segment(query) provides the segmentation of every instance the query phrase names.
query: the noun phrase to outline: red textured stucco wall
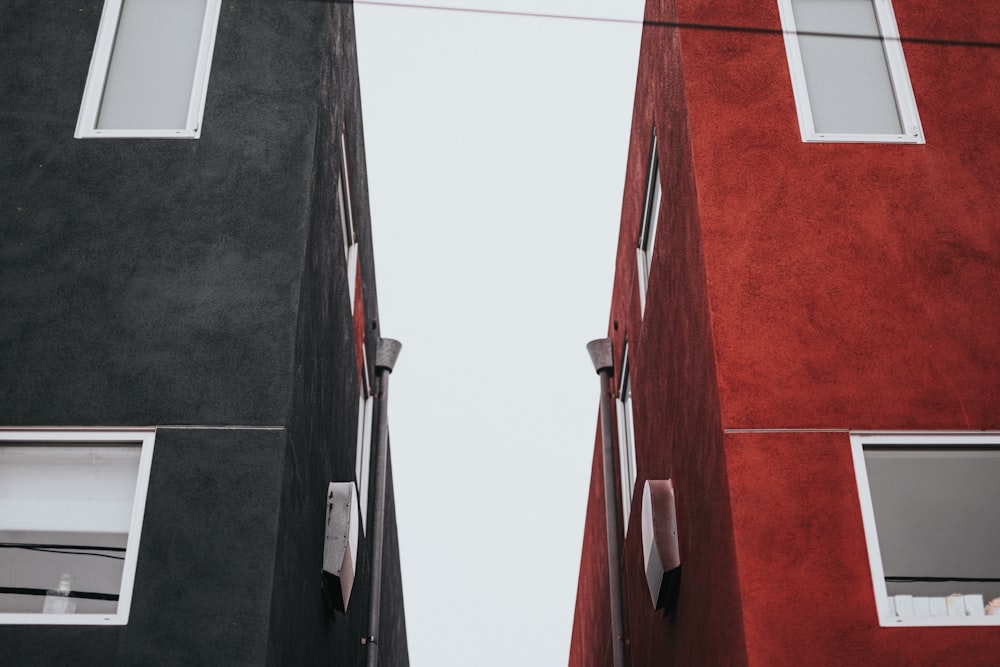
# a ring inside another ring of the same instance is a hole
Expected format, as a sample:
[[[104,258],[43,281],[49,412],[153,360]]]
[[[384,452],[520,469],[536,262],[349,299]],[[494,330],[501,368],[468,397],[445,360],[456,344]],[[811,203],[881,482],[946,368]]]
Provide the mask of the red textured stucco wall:
[[[1000,61],[1000,27],[993,2],[894,1],[926,145],[802,143],[775,0],[675,0],[650,0],[646,9],[610,324],[618,369],[626,336],[631,354],[639,479],[623,558],[632,665],[993,664],[1000,627],[879,628],[848,438],[849,430],[1000,430],[1000,284],[1000,144],[990,133],[1000,125],[1000,95],[993,83]],[[653,612],[644,583],[638,511],[643,480],[673,478],[684,567],[680,604],[673,620]],[[610,654],[589,637],[608,624],[604,530],[603,495],[596,467],[588,513],[570,665],[611,665]],[[640,317],[635,257],[653,123],[659,133],[663,199],[645,317]],[[714,25],[761,28],[761,32],[705,29]]]
[[[690,137],[687,126],[677,30],[646,30],[643,37],[643,61],[640,66],[625,189],[622,227],[609,331],[614,344],[617,376],[627,340],[632,374],[636,439],[640,447],[638,477],[623,558],[624,583],[632,665],[746,664],[730,511],[710,326]],[[640,527],[642,483],[646,479],[673,479],[677,491],[680,543],[685,562],[681,597],[672,619],[653,609],[644,575]],[[604,653],[610,621],[606,558],[605,525],[599,456],[592,477],[570,665],[612,665],[610,652]],[[644,316],[640,316],[635,250],[640,226],[653,123],[657,128],[663,188],[671,195],[661,211],[651,286]]]
[[[581,560],[578,582],[578,588],[570,650],[569,664],[575,667],[603,667],[613,664],[611,618],[609,596],[606,524],[604,520],[604,508],[603,465],[599,422],[598,426],[597,445],[594,450]]]
[[[1000,635],[1000,627],[880,628],[878,622],[848,434],[836,432],[791,433],[731,433],[726,436],[726,448],[749,664],[762,667],[789,665],[997,665],[996,649]]]
[[[927,144],[923,145],[804,143],[800,140],[782,36],[687,29],[682,33],[682,53],[725,428],[844,428],[925,429],[1000,427],[1000,361],[1000,301],[995,297],[1000,241],[1000,190],[996,186],[1000,144],[989,132],[1000,125],[997,87],[989,83],[1000,69],[1000,49],[903,43]],[[1000,42],[995,3],[982,0],[963,3],[899,0],[894,5],[901,36]],[[776,2],[681,0],[680,21],[779,28]]]

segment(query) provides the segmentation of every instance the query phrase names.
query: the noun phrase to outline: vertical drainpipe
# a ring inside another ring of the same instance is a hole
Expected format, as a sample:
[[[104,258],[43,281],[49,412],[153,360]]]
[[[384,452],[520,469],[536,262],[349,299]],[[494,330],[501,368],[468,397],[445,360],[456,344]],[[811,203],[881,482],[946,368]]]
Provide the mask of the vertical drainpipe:
[[[376,359],[376,394],[378,402],[377,423],[377,442],[374,459],[376,471],[374,490],[375,495],[372,521],[370,603],[368,636],[366,640],[367,648],[367,667],[378,667],[378,645],[380,614],[385,506],[387,474],[388,426],[387,420],[388,408],[388,390],[389,376],[393,369],[402,345],[397,340],[380,338],[377,344]]]
[[[603,460],[603,469],[608,555],[610,599],[613,642],[613,653],[614,667],[624,667],[628,664],[627,645],[624,627],[621,572],[621,534],[617,504],[618,492],[617,476],[614,469],[614,445],[611,428],[611,415],[613,360],[613,350],[611,338],[596,339],[587,344],[587,349],[601,383],[600,414]]]

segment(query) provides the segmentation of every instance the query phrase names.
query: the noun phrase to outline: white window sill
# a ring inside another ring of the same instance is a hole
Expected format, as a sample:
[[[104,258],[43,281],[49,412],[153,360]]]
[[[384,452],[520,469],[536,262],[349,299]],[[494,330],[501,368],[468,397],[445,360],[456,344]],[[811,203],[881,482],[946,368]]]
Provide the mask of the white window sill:
[[[975,616],[953,617],[904,617],[892,616],[890,617],[880,617],[879,621],[880,627],[948,627],[971,626],[1000,626],[1000,616]]]
[[[200,137],[200,128],[193,129],[159,130],[81,130],[76,132],[74,136],[79,139],[94,138],[148,138],[171,139],[196,139]]]
[[[27,625],[128,625],[128,613],[111,615],[103,614],[0,614],[0,625],[10,625],[14,624]]]
[[[816,133],[811,132],[802,134],[802,141],[808,143],[888,143],[911,144],[925,144],[923,134],[905,135],[859,134]]]

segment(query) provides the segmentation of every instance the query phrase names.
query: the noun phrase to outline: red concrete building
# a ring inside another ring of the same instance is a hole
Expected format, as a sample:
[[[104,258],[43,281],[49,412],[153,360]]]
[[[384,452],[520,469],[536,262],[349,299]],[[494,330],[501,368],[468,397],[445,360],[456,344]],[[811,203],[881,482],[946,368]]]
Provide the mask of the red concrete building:
[[[1000,187],[1000,143],[988,133],[1000,126],[1000,88],[990,82],[1000,70],[1000,29],[994,2],[926,0],[649,0],[643,32],[609,330],[612,362],[606,387],[619,407],[611,419],[615,519],[619,524],[622,637],[613,636],[602,431],[597,436],[569,665],[611,665],[617,643],[626,665],[1000,665],[1000,567]],[[675,510],[653,503],[651,513],[676,522],[680,591],[657,610],[647,582],[650,537],[641,506],[647,480],[671,480]]]

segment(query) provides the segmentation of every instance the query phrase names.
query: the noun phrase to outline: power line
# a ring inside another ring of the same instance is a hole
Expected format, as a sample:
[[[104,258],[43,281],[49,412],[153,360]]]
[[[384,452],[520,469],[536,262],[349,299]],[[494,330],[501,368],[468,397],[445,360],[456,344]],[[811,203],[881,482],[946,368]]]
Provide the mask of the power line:
[[[776,36],[791,35],[896,41],[904,43],[974,48],[995,49],[1000,48],[1000,42],[919,37],[886,38],[879,36],[854,35],[848,34],[811,31],[787,31],[777,28],[669,21],[587,16],[480,8],[417,4],[384,0],[354,0],[353,4],[408,9],[518,17],[648,26],[684,30],[760,34]]]
[[[0,543],[0,549],[17,549],[40,552],[68,555],[76,555],[98,557],[119,560],[124,560],[124,556],[114,555],[110,553],[97,553],[101,552],[125,552],[126,548],[82,545],[50,544],[26,543]]]
[[[50,591],[47,589],[28,587],[18,587],[0,586],[0,594],[7,595],[21,595],[44,596],[49,595]],[[118,594],[113,594],[96,592],[78,591],[70,591],[65,593],[64,597],[110,601],[118,601],[120,597]]]
[[[563,20],[572,20],[639,25],[645,23],[640,19],[633,19],[606,17],[593,17],[520,11],[500,10],[496,9],[429,5],[399,2],[394,2],[378,0],[354,0],[353,5],[367,5],[400,8],[465,13],[511,16],[530,18],[541,18]]]
[[[896,583],[917,583],[928,582],[932,583],[941,582],[964,582],[977,583],[981,582],[990,583],[996,583],[1000,582],[1000,578],[966,577],[941,577],[923,576],[919,577],[909,576],[884,576],[885,581]]]

